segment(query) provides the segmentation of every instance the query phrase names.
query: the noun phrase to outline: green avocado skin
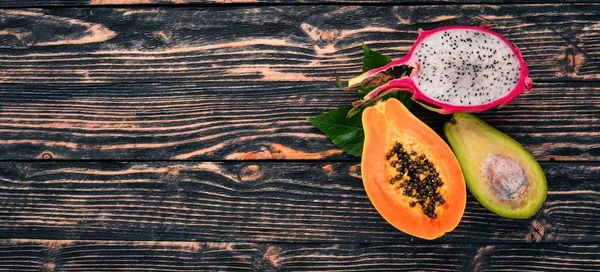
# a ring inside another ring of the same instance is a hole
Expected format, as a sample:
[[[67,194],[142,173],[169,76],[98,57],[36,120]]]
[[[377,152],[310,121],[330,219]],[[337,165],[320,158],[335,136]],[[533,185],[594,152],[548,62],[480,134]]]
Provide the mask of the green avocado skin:
[[[458,160],[465,178],[469,191],[484,207],[502,217],[514,219],[527,219],[534,215],[541,207],[546,199],[547,191],[546,177],[542,168],[532,155],[516,141],[507,135],[499,131],[471,113],[454,113],[451,121],[444,124],[444,133],[450,145]],[[511,157],[520,158],[523,168],[529,177],[527,191],[522,198],[514,201],[504,201],[490,193],[488,182],[483,177],[481,166],[484,161],[472,161],[472,157],[486,158],[494,147],[501,147],[504,153],[509,153]]]

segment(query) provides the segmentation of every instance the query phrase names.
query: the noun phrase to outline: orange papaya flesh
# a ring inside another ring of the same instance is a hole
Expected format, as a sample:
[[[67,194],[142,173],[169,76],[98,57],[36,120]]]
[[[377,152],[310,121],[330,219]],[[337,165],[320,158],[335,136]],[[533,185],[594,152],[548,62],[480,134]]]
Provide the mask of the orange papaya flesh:
[[[389,99],[366,109],[363,113],[362,118],[365,137],[361,165],[362,179],[367,195],[375,208],[385,220],[398,229],[408,234],[425,239],[435,239],[454,229],[461,220],[466,204],[466,185],[458,162],[449,146],[429,127],[418,119],[401,103],[395,99]]]

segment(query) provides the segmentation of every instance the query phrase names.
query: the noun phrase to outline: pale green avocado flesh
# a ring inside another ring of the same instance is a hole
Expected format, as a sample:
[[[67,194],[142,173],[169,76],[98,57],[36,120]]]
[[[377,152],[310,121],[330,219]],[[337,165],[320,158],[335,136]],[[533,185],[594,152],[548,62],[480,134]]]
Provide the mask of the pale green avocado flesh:
[[[482,205],[491,211],[503,217],[515,219],[528,219],[538,211],[546,199],[547,187],[545,174],[539,164],[528,151],[523,148],[520,144],[505,134],[497,130],[472,114],[464,113],[455,113],[452,120],[444,125],[444,132],[458,160],[464,175],[469,190]]]

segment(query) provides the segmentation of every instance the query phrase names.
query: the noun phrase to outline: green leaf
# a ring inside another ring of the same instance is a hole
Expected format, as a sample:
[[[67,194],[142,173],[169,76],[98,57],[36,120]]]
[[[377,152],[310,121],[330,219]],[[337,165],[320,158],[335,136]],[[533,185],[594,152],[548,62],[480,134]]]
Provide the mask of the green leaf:
[[[362,47],[364,56],[363,57],[363,66],[362,68],[364,72],[377,68],[382,67],[386,65],[392,61],[391,58],[376,51],[370,49],[367,45],[363,44]],[[389,94],[383,97],[382,100],[386,100],[390,98],[395,98],[405,105],[409,110],[412,104],[411,94],[406,92],[397,91]],[[361,99],[375,88],[371,87],[366,87],[358,90],[358,95],[360,99]]]
[[[392,61],[390,57],[384,55],[376,51],[371,50],[367,45],[363,44],[362,46],[363,52],[363,62],[362,71],[365,72],[377,68],[382,67],[386,65]],[[366,95],[374,89],[374,87],[365,87],[358,90],[359,99],[363,99],[365,95]]]
[[[399,100],[401,102],[408,108],[410,108],[412,104],[411,93],[400,91],[395,91],[383,97],[382,100],[386,100],[390,98],[395,98]],[[358,90],[358,95],[360,99],[364,99],[364,95],[365,97],[369,92],[373,90],[375,88],[364,88]]]
[[[360,99],[364,99],[365,96],[374,89],[376,88],[368,87],[364,87],[366,88],[362,88],[358,90],[358,95]]]
[[[391,93],[386,95],[382,98],[382,100],[386,100],[390,98],[394,98],[400,101],[401,103],[405,105],[407,109],[410,109],[413,103],[413,100],[411,99],[412,95],[411,93],[400,91],[395,91]]]
[[[407,92],[399,91],[395,91],[386,95],[381,98],[381,102],[391,98],[394,98],[398,100],[402,103],[404,104],[407,109],[410,109],[414,101],[412,99],[412,94]],[[358,94],[361,99],[363,99],[365,95],[369,93],[371,91],[369,90],[359,90]],[[365,108],[373,105],[374,102],[370,101],[363,105],[360,110],[362,111]],[[354,109],[354,111],[358,110],[359,109]],[[351,114],[354,115],[355,113]]]
[[[353,109],[353,106],[344,106],[339,108],[322,114],[313,118],[307,118],[307,120],[322,132],[339,148],[348,154],[359,157],[362,155],[364,136],[364,132],[362,124],[362,113],[365,107],[372,106],[373,102],[368,102],[364,107]],[[367,46],[363,44],[362,48],[364,53],[363,60],[363,72],[384,66],[391,62],[391,58],[372,50]],[[411,94],[403,92],[393,92],[383,97],[382,99],[396,98],[409,108],[412,105]],[[367,94],[375,88],[363,88],[358,90],[358,94],[361,99]],[[347,116],[352,110],[357,113],[348,118]],[[341,84],[336,74],[337,85],[341,88]]]
[[[377,68],[382,67],[386,65],[392,61],[390,57],[384,55],[378,52],[371,50],[367,45],[363,44],[362,46],[363,52],[363,62],[362,71],[364,72]]]
[[[322,132],[338,147],[348,154],[359,157],[362,155],[362,151],[364,138],[364,132],[361,119],[362,113],[356,115],[350,118],[346,117],[352,106],[344,106],[339,108],[322,114],[316,117],[306,119]]]

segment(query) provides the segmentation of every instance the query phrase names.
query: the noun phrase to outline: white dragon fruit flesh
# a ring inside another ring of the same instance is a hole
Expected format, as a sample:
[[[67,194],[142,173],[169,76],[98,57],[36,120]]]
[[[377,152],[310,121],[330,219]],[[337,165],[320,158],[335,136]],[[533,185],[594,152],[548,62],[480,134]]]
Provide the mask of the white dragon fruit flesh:
[[[347,89],[355,89],[363,87],[377,87],[354,106],[360,106],[368,101],[375,100],[392,91],[402,91],[411,92],[413,100],[417,101],[429,109],[445,114],[457,112],[479,112],[506,105],[525,90],[532,88],[532,80],[528,77],[529,71],[517,47],[499,34],[483,26],[449,26],[426,31],[419,31],[419,36],[406,57],[394,61],[383,67],[368,71],[350,80]]]

